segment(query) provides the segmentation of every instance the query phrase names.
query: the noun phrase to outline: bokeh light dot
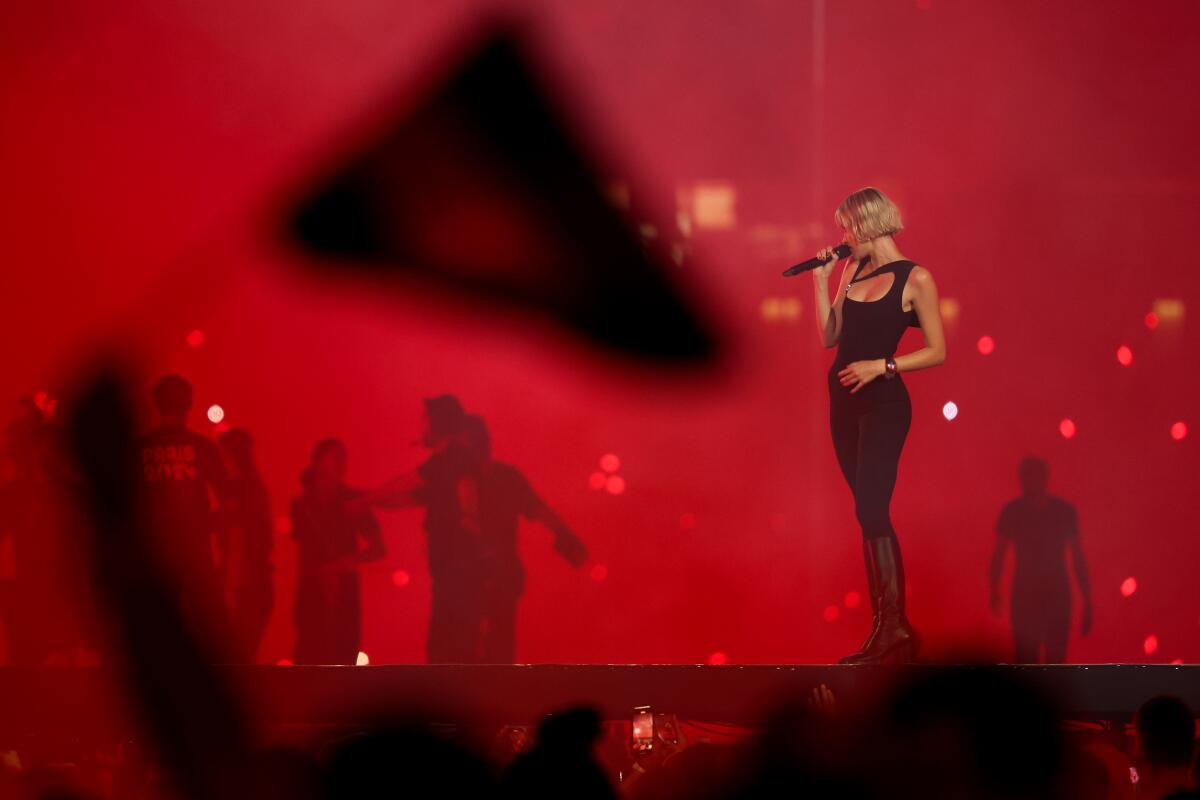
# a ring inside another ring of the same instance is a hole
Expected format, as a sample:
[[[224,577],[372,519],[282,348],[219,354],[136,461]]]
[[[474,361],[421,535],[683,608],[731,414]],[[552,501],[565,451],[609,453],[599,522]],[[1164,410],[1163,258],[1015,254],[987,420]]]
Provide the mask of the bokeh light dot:
[[[1117,349],[1117,361],[1123,366],[1127,367],[1131,365],[1133,360],[1133,355],[1132,350],[1128,346],[1122,345]]]
[[[844,604],[847,609],[853,609],[858,607],[861,601],[861,597],[857,591],[850,591],[845,594],[844,599]]]
[[[1137,590],[1137,582],[1135,578],[1131,576],[1123,580],[1120,586],[1120,592],[1123,597],[1131,597]]]
[[[609,493],[613,495],[620,495],[625,491],[626,485],[625,479],[618,475],[612,475],[607,478],[606,484],[606,488]]]
[[[942,411],[943,415],[947,421],[952,421],[958,416],[958,405],[951,400],[944,405]]]
[[[620,467],[620,460],[616,454],[608,453],[601,457],[600,462],[601,469],[609,473],[614,473],[618,471]]]
[[[988,355],[994,352],[995,346],[994,338],[986,335],[979,338],[977,342],[977,350],[983,355]]]
[[[224,420],[225,414],[223,409],[220,405],[214,404],[207,409],[207,418],[214,424],[219,424]]]
[[[359,651],[357,655],[356,662],[356,666],[366,666],[370,664],[369,656],[363,651]]]
[[[398,569],[392,573],[392,581],[394,585],[401,588],[406,587],[411,583],[411,575],[406,570]]]
[[[1062,436],[1067,439],[1071,439],[1076,435],[1077,429],[1076,424],[1070,418],[1061,420],[1059,427],[1059,431]]]
[[[1172,426],[1170,431],[1172,438],[1178,441],[1184,439],[1187,435],[1187,424],[1181,421],[1177,421]]]
[[[603,472],[595,471],[589,477],[589,486],[593,489],[603,489],[607,483],[608,477]]]
[[[707,662],[710,665],[723,665],[728,663],[728,655],[723,651],[716,651],[709,655]]]
[[[827,622],[831,623],[837,620],[840,614],[838,606],[830,604],[823,610],[823,619]]]
[[[295,664],[291,659],[283,658],[285,659],[280,659],[275,663],[279,666],[291,666]]]
[[[680,529],[684,531],[690,531],[695,528],[696,520],[695,514],[690,512],[686,512],[681,515],[679,521]]]
[[[1159,321],[1157,314],[1152,311],[1145,314],[1144,323],[1148,329],[1153,330],[1158,327]]]
[[[1151,655],[1155,653],[1159,646],[1159,641],[1156,635],[1151,634],[1144,639],[1143,646],[1143,650],[1146,655]]]
[[[199,348],[204,342],[204,333],[199,329],[193,329],[186,337],[186,343],[193,348]]]
[[[598,582],[604,581],[608,575],[608,569],[606,565],[602,564],[595,564],[590,571],[590,576],[593,581]]]

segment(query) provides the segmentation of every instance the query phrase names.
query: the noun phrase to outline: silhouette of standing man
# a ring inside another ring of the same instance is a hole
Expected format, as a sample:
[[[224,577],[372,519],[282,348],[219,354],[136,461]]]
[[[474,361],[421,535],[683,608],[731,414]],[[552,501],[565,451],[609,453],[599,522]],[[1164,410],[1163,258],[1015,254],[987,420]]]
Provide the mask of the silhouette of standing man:
[[[995,525],[998,537],[989,572],[992,611],[998,615],[1002,613],[1000,582],[1007,550],[1011,543],[1015,553],[1015,566],[1011,589],[1010,618],[1015,648],[1014,663],[1065,663],[1071,612],[1071,592],[1064,552],[1070,550],[1075,577],[1083,602],[1080,633],[1085,636],[1090,632],[1093,616],[1088,569],[1080,543],[1077,513],[1072,504],[1047,492],[1049,467],[1043,459],[1028,456],[1020,464],[1018,472],[1022,495],[1004,506]]]
[[[230,621],[213,552],[214,517],[213,504],[214,498],[223,510],[229,506],[229,481],[220,452],[211,440],[188,429],[186,419],[192,405],[192,386],[178,374],[160,377],[153,387],[154,403],[161,416],[160,426],[142,437],[139,443],[146,496],[156,531],[162,536],[165,554],[182,582],[184,604],[193,621],[228,636]]]
[[[516,467],[492,459],[489,433],[482,417],[465,414],[456,397],[444,395],[426,400],[426,425],[423,443],[435,451],[418,469],[416,478],[400,478],[374,494],[371,501],[383,507],[397,508],[417,506],[425,507],[429,565],[433,586],[432,605],[427,644],[428,663],[515,663],[516,606],[523,591],[525,574],[516,544],[520,517],[540,522],[555,534],[555,549],[574,567],[585,563],[588,550],[563,521],[535,492]]]

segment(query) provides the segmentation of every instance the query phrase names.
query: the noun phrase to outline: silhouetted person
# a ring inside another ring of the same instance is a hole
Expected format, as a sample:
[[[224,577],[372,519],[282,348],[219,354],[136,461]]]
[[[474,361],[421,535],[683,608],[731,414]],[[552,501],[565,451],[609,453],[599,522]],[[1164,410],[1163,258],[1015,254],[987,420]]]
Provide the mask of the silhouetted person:
[[[1060,800],[1069,756],[1059,714],[1049,698],[1015,673],[992,667],[968,666],[930,669],[903,676],[879,719],[881,739],[861,738],[853,746],[858,756],[856,770],[871,777],[875,790],[868,796],[918,800],[929,798],[970,798],[974,800]]]
[[[225,515],[221,542],[224,583],[233,618],[238,661],[253,662],[272,610],[273,598],[271,555],[273,544],[273,526],[269,495],[254,458],[252,437],[246,430],[232,429],[220,435],[218,442],[229,470],[229,507]]]
[[[544,798],[575,798],[579,800],[606,800],[617,797],[612,786],[595,756],[595,746],[601,734],[600,718],[591,709],[573,709],[549,716],[539,727],[535,748],[515,759],[503,776],[500,797],[524,800],[540,800]]]
[[[193,396],[191,384],[179,375],[165,375],[153,386],[153,400],[161,418],[159,426],[139,439],[138,446],[145,490],[144,495],[151,514],[152,528],[161,539],[162,552],[182,584],[184,602],[192,619],[222,634],[228,634],[230,621],[213,552],[213,537],[216,532],[215,506],[223,509],[228,501],[228,476],[219,451],[212,440],[187,428],[187,416],[192,406]]]
[[[385,552],[378,523],[368,506],[351,503],[360,493],[344,485],[348,454],[340,439],[324,439],[314,447],[310,464],[302,475],[303,492],[291,504],[292,537],[298,546],[298,573],[294,611],[296,635],[295,664],[355,664],[361,646],[361,604],[358,568],[360,564],[382,558]]]
[[[1169,696],[1156,696],[1143,704],[1136,715],[1136,736],[1134,762],[1138,775],[1138,795],[1153,800],[1169,797],[1196,797],[1188,791],[1197,788],[1190,785],[1195,745],[1195,722],[1193,713],[1181,699]]]
[[[495,797],[495,784],[487,763],[449,738],[431,731],[427,723],[415,719],[398,726],[378,728],[349,738],[333,750],[325,772],[322,796],[328,800],[391,800],[402,798],[484,798]]]
[[[492,459],[490,436],[482,417],[464,415],[456,399],[447,395],[427,400],[424,443],[435,451],[418,469],[416,478],[401,478],[374,494],[373,501],[384,507],[422,506],[426,509],[425,526],[433,595],[427,645],[428,663],[514,663],[517,603],[524,589],[524,571],[516,544],[520,517],[540,522],[554,533],[556,550],[575,567],[587,561],[587,549],[557,514],[541,500],[517,468]]]
[[[1021,462],[1018,472],[1023,495],[1005,505],[996,524],[997,542],[990,566],[991,607],[999,615],[1002,605],[1000,582],[1007,550],[1011,543],[1015,553],[1015,566],[1011,590],[1010,616],[1015,648],[1014,663],[1044,663],[1061,663],[1065,663],[1072,602],[1065,555],[1070,550],[1075,577],[1082,599],[1081,635],[1090,633],[1092,618],[1089,573],[1081,546],[1077,514],[1073,505],[1047,492],[1049,467],[1041,458],[1028,457]]]

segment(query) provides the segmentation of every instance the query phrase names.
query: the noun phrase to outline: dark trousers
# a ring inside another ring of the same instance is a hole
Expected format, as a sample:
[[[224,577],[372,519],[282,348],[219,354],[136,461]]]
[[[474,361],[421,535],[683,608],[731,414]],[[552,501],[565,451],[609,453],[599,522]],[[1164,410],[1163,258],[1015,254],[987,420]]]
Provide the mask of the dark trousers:
[[[243,663],[253,663],[260,643],[267,626],[273,606],[273,589],[271,572],[266,571],[235,587],[232,592],[232,614],[237,640],[237,659]]]
[[[861,406],[845,399],[831,402],[831,431],[838,463],[855,499],[855,511],[864,539],[896,537],[891,523],[889,507],[896,480],[900,455],[910,426],[912,413],[910,400],[905,392],[901,400],[872,405]]]
[[[352,665],[356,663],[360,646],[361,630],[361,615],[359,581],[356,573],[334,573],[302,576],[298,581],[294,613],[296,637],[294,662],[298,664],[333,664]]]
[[[519,594],[508,587],[498,587],[487,583],[435,579],[427,643],[427,662],[432,663],[458,663],[513,664],[516,659],[516,617]]]
[[[1071,595],[1059,589],[1025,588],[1013,586],[1010,614],[1014,644],[1014,664],[1043,663],[1052,664],[1065,663],[1071,615]]]

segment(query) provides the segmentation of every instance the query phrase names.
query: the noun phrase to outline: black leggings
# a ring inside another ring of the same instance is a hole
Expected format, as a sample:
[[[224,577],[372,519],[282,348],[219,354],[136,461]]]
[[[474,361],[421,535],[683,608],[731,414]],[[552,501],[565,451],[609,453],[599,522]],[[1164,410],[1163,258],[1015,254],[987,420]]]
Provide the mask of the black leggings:
[[[889,506],[896,480],[898,463],[911,421],[911,404],[906,393],[897,401],[856,407],[844,399],[831,403],[831,430],[836,455],[842,472],[854,495],[856,516],[865,540],[896,536],[890,520]]]

